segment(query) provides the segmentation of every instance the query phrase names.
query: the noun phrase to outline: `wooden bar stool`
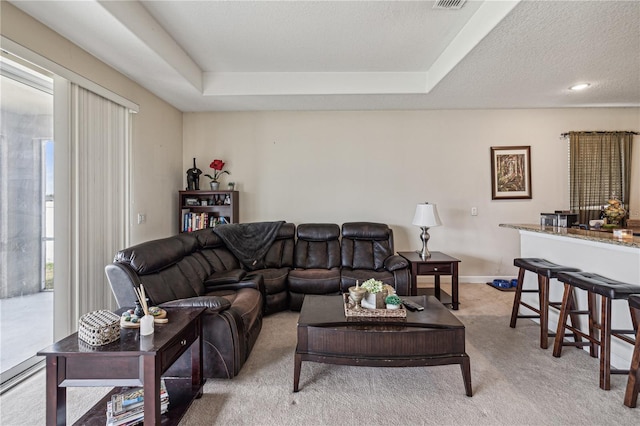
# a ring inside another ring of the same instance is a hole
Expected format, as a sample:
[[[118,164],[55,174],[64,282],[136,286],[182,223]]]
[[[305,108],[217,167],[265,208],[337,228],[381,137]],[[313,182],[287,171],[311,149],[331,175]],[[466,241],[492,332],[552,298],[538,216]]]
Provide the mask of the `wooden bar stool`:
[[[632,317],[632,321],[637,334],[629,372],[629,376],[624,399],[624,404],[627,406],[632,408],[636,407],[638,396],[640,389],[640,328],[637,323],[640,321],[640,294],[635,295],[630,295],[628,301]]]
[[[569,329],[576,335],[582,336],[589,341],[591,357],[596,357],[596,346],[600,347],[600,389],[610,390],[610,374],[627,374],[630,370],[620,370],[612,368],[610,356],[611,346],[611,337],[613,336],[633,345],[635,344],[635,330],[620,330],[611,328],[611,300],[627,299],[632,293],[640,293],[640,286],[609,279],[600,275],[587,272],[562,272],[557,275],[558,280],[564,283],[564,293],[554,345],[553,356],[560,358],[563,346],[575,345],[569,342],[564,342],[565,329]],[[589,314],[589,330],[588,335],[576,327],[567,325],[567,319],[572,310],[570,301],[573,299],[575,287],[588,292],[588,311],[572,311],[578,314]],[[596,299],[599,295],[601,299],[600,321],[598,323]],[[634,323],[634,329],[638,325]]]
[[[559,265],[540,258],[515,258],[514,265],[519,268],[516,291],[514,299],[510,324],[510,328],[515,328],[517,319],[520,318],[540,318],[540,347],[544,349],[548,349],[548,338],[556,335],[548,332],[548,314],[550,306],[559,309],[561,302],[549,302],[549,287],[550,279],[555,279],[558,273],[563,271],[567,272],[580,271],[580,269]],[[538,289],[523,289],[523,284],[525,271],[533,272],[537,274],[538,282]],[[539,309],[521,300],[522,293],[538,293],[539,297]],[[521,305],[537,314],[533,315],[523,315],[519,314],[519,307]],[[578,324],[573,322],[577,318],[572,316],[572,325]]]

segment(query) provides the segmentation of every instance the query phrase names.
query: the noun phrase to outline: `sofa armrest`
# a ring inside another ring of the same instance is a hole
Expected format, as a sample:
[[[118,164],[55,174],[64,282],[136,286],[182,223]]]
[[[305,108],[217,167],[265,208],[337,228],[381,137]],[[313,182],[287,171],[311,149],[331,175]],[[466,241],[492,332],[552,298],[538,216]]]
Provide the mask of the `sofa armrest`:
[[[408,261],[404,258],[398,255],[392,255],[385,259],[384,264],[384,268],[388,271],[392,272],[400,269],[407,268],[409,265]]]
[[[201,296],[191,298],[179,299],[166,302],[159,306],[163,308],[168,307],[168,308],[179,307],[203,307],[207,308],[206,313],[218,313],[226,310],[231,307],[231,302],[223,297],[213,296]]]
[[[236,283],[242,280],[246,276],[247,272],[242,269],[229,269],[231,270],[218,271],[213,274],[207,278],[204,282],[205,287],[208,289],[216,286],[222,284],[227,284]]]
[[[252,288],[260,291],[263,296],[265,295],[264,282],[262,275],[258,274],[251,274],[247,275],[246,271],[241,271],[245,274],[237,274],[243,278],[237,280],[229,280],[225,281],[223,280],[213,281],[207,280],[204,282],[205,288],[207,293],[216,291],[227,290],[236,291],[243,288]]]

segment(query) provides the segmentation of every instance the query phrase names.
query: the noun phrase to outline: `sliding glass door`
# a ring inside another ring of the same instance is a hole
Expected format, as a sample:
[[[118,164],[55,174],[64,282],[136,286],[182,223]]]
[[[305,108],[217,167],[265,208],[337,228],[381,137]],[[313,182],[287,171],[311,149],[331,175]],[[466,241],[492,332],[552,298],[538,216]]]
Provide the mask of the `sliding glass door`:
[[[53,308],[53,275],[55,270],[53,260],[54,243],[53,216],[54,212],[53,169],[54,152],[53,131],[53,80],[50,76],[37,71],[27,63],[2,56],[0,64],[1,105],[0,130],[0,347],[0,364],[3,387],[39,361],[34,353],[53,342],[54,333]]]

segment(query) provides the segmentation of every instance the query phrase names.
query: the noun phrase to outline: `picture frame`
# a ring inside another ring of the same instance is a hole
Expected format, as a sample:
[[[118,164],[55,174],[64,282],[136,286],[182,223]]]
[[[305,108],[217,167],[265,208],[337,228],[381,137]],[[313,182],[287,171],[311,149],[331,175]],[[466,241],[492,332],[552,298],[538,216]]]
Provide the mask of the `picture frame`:
[[[491,172],[492,200],[523,199],[532,199],[531,176],[531,169],[530,146],[501,146],[499,147],[491,147]]]

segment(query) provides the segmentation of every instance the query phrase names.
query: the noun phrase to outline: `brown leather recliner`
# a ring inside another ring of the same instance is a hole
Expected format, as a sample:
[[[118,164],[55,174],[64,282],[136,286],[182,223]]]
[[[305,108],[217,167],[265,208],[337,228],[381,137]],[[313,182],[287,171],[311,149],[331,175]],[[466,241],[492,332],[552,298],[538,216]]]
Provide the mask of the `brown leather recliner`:
[[[152,304],[164,307],[202,306],[207,308],[203,321],[204,349],[203,353],[204,377],[219,378],[232,378],[238,373],[251,352],[262,326],[263,302],[260,277],[250,281],[238,282],[235,288],[228,284],[221,284],[215,291],[211,285],[205,286],[206,278],[215,274],[215,267],[206,259],[205,251],[194,234],[181,234],[176,236],[147,242],[119,251],[112,264],[106,266],[105,270],[112,290],[120,307],[133,307],[136,300],[134,289],[142,284]],[[169,374],[182,375],[189,370],[190,354],[186,353],[169,369]]]
[[[351,222],[342,224],[341,259],[342,268],[341,273],[341,288],[343,292],[348,292],[348,288],[355,285],[357,280],[361,283],[371,278],[381,281],[395,288],[398,295],[409,295],[410,283],[410,274],[407,260],[394,254],[393,231],[385,224],[366,222]]]
[[[290,301],[290,309],[300,311],[305,294],[339,294],[341,277],[340,268],[340,227],[336,224],[300,224],[297,229],[297,238],[294,255],[294,269],[290,271],[288,277]]]

